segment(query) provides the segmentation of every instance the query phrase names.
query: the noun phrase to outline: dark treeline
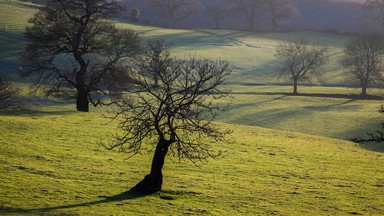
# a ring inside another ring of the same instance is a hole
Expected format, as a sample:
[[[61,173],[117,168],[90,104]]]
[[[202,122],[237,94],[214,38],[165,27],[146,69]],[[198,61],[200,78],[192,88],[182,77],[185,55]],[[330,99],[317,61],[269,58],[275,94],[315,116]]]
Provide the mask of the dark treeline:
[[[242,11],[241,5],[236,7],[238,0],[200,0],[188,1],[188,8],[194,8],[193,13],[178,21],[177,25],[173,25],[171,15],[164,16],[164,11],[158,5],[171,0],[122,0],[128,9],[126,13],[121,16],[131,18],[131,11],[135,8],[140,10],[139,22],[143,24],[183,28],[194,28],[198,27],[205,28],[217,28],[243,30],[251,30],[247,16],[251,16],[250,5],[254,2],[264,2],[264,5],[255,10],[254,31],[293,30],[307,30],[328,31],[342,33],[357,32],[371,28],[364,19],[365,12],[363,3],[349,2],[342,1],[338,2],[327,0],[316,1],[314,0],[281,0],[267,1],[251,0],[243,1],[248,11]],[[277,20],[278,28],[274,27],[273,14],[268,4],[271,2],[284,3],[289,7],[283,7],[279,12],[280,16]],[[287,17],[283,16],[292,13],[294,13]],[[181,12],[185,16],[185,10]],[[184,0],[176,0],[182,2]],[[294,11],[290,11],[293,7]]]
[[[312,30],[346,34],[359,32],[374,31],[380,30],[381,26],[372,24],[371,20],[367,19],[368,14],[363,2],[328,0],[218,0],[122,0],[120,3],[126,6],[127,10],[119,16],[141,24],[170,27],[175,28],[214,28],[257,31],[280,31],[303,30]],[[23,0],[25,1],[40,4],[45,4],[48,0]],[[262,3],[262,6],[258,7],[252,12],[252,5]],[[251,16],[254,16],[254,21],[249,21]],[[244,4],[242,7],[239,2]]]

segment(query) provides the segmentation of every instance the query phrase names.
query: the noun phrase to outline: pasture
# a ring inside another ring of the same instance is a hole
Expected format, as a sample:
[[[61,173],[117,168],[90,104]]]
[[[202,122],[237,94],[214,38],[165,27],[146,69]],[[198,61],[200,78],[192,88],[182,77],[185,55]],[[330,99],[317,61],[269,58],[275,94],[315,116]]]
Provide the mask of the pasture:
[[[350,214],[377,215],[383,213],[384,187],[384,154],[365,150],[353,143],[335,139],[247,126],[220,124],[221,127],[233,129],[232,144],[218,143],[210,143],[213,149],[225,150],[223,158],[209,161],[197,167],[186,161],[168,158],[164,168],[164,180],[163,191],[157,194],[142,197],[126,192],[149,172],[151,155],[146,153],[127,159],[127,155],[105,150],[97,144],[116,131],[115,123],[107,124],[101,113],[77,113],[68,109],[59,109],[55,107],[45,108],[41,110],[24,111],[2,111],[0,121],[0,158],[1,164],[0,181],[0,214],[13,215],[133,215],[144,214],[173,215],[193,214],[222,215],[346,215]]]
[[[27,95],[29,80],[21,80],[16,73],[17,67],[22,62],[19,56],[26,44],[23,36],[24,26],[38,6],[16,0],[0,0],[0,71],[8,74],[13,84],[22,88],[25,96],[32,103],[28,110],[0,110],[0,214],[9,215],[138,215],[142,214],[177,215],[187,214],[230,215],[379,215],[384,213],[384,148],[383,144],[369,143],[360,145],[347,141],[374,131],[381,125],[383,116],[377,111],[383,101],[379,99],[362,100],[356,97],[360,89],[349,87],[343,78],[339,58],[348,37],[314,32],[254,33],[225,30],[196,29],[192,30],[163,28],[130,24],[121,19],[114,21],[119,28],[133,28],[141,34],[144,41],[162,38],[173,43],[172,54],[180,58],[192,55],[202,59],[227,60],[232,64],[233,74],[225,87],[231,89],[233,97],[218,102],[231,105],[229,111],[218,115],[218,125],[234,130],[231,136],[232,144],[210,142],[212,148],[226,151],[223,158],[209,161],[197,167],[187,161],[168,158],[165,165],[163,191],[149,196],[140,196],[126,192],[149,172],[152,155],[145,153],[129,159],[127,155],[105,150],[98,144],[116,131],[116,122],[107,124],[108,120],[103,117],[107,110],[103,108],[93,108],[90,113],[76,113],[73,101],[49,103],[39,96]],[[299,96],[291,96],[292,87],[272,78],[277,64],[273,56],[274,47],[282,41],[305,38],[330,47],[330,61],[326,68],[326,73],[310,86],[298,86]],[[383,89],[369,89],[369,95],[383,97]]]

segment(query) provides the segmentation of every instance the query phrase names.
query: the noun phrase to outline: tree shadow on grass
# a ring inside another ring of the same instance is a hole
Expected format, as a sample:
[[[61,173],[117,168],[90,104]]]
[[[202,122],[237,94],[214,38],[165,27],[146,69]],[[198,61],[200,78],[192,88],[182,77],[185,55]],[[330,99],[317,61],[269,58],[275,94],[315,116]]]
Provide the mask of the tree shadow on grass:
[[[359,100],[382,100],[384,99],[382,96],[370,95],[365,96],[354,94],[336,94],[316,93],[300,93],[296,94],[283,92],[234,92],[233,95],[267,95],[274,96],[278,95],[287,96],[293,96],[312,97],[332,98],[348,99]]]
[[[31,109],[32,110],[26,109],[22,109],[24,110],[0,110],[0,116],[23,116],[38,117],[52,115],[64,115],[73,114],[77,112],[75,111],[66,110],[60,111],[46,111]]]
[[[123,201],[128,200],[135,199],[147,196],[152,194],[138,193],[136,193],[130,190],[120,194],[108,197],[106,196],[99,196],[99,198],[104,198],[104,199],[97,201],[90,202],[77,204],[68,205],[64,205],[60,206],[43,208],[37,209],[31,209],[27,211],[34,212],[46,212],[63,209],[67,209],[79,207],[84,207],[105,203],[109,203]]]

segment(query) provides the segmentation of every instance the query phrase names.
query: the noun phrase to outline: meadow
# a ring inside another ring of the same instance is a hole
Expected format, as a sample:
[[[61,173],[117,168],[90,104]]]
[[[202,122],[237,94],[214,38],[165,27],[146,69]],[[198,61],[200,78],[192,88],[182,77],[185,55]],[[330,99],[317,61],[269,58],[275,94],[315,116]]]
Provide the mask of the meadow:
[[[128,155],[106,150],[98,144],[102,141],[107,141],[110,135],[116,132],[117,121],[107,124],[106,108],[92,108],[91,113],[76,113],[73,101],[61,101],[50,103],[42,98],[25,94],[32,103],[27,110],[0,110],[0,215],[181,215],[185,214],[216,215],[384,215],[384,146],[380,143],[357,144],[347,141],[374,131],[380,127],[383,117],[378,110],[383,101],[376,98],[365,100],[358,99],[359,89],[350,87],[342,76],[342,69],[338,62],[343,48],[349,37],[315,32],[256,33],[226,30],[193,29],[170,29],[130,24],[123,20],[115,20],[116,25],[120,28],[133,28],[142,35],[144,41],[162,38],[173,43],[172,54],[180,58],[195,54],[197,58],[221,59],[229,61],[234,71],[225,87],[231,89],[233,97],[218,102],[231,105],[229,111],[218,115],[218,125],[234,131],[231,137],[232,143],[210,143],[213,149],[225,151],[224,157],[198,166],[186,161],[168,158],[165,165],[163,191],[146,197],[126,192],[149,172],[152,154],[145,152],[128,160]],[[330,61],[326,68],[326,73],[311,85],[299,86],[299,96],[291,96],[292,87],[273,78],[276,62],[273,56],[274,47],[282,41],[296,39],[304,38],[330,46]],[[26,92],[30,81],[19,79],[15,72],[21,61],[19,55],[26,44],[22,34],[27,20],[36,9],[36,5],[15,0],[0,0],[0,70],[8,74],[13,84],[20,87]],[[379,97],[383,96],[383,90],[379,88],[369,89],[369,94]]]
[[[196,166],[186,161],[168,158],[164,168],[164,181],[163,192],[143,197],[126,192],[149,172],[151,155],[146,153],[127,159],[128,155],[105,150],[96,143],[107,140],[110,134],[115,132],[116,123],[107,124],[101,113],[78,113],[54,107],[26,112],[20,111],[2,111],[0,121],[0,153],[1,170],[0,175],[0,214],[11,215],[177,215],[190,214],[213,215],[356,215],[379,215],[383,213],[384,187],[384,154],[366,150],[351,142],[303,134],[239,125],[220,124],[221,127],[235,130],[230,138],[233,143],[211,143],[213,149],[225,150],[223,158],[208,161],[208,163]]]

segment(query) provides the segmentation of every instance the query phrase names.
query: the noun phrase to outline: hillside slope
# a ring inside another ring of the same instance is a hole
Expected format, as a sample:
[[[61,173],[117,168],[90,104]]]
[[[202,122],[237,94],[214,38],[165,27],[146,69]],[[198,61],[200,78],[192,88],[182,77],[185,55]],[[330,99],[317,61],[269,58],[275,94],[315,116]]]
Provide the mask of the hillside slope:
[[[190,54],[195,54],[199,58],[208,58],[214,60],[221,58],[230,62],[234,69],[234,76],[230,79],[235,83],[273,83],[278,81],[272,78],[276,70],[276,62],[274,56],[274,47],[282,41],[304,38],[320,43],[331,48],[329,54],[331,58],[326,70],[328,72],[315,84],[343,84],[344,80],[341,76],[341,68],[339,64],[339,60],[340,54],[348,37],[329,34],[310,32],[300,32],[280,33],[276,34],[270,33],[253,33],[229,30],[176,30],[145,26],[127,24],[125,20],[119,20],[118,26],[122,28],[132,28],[138,31],[142,35],[144,40],[164,38],[168,41],[174,43],[175,47],[172,52],[179,57],[184,57]],[[22,62],[20,55],[26,44],[23,34],[28,18],[32,15],[36,8],[34,5],[27,5],[21,1],[13,0],[8,1],[0,0],[0,15],[0,26],[8,25],[8,29],[0,29],[0,69],[10,72],[16,80],[16,71],[18,67]]]
[[[5,215],[167,215],[197,214],[230,215],[244,214],[249,215],[381,215],[384,211],[384,154],[364,150],[354,144],[349,142],[301,134],[245,126],[220,124],[220,126],[234,131],[231,137],[233,144],[211,143],[212,148],[225,151],[223,159],[209,160],[208,164],[197,167],[185,161],[167,159],[164,171],[165,178],[162,193],[142,197],[126,192],[149,172],[151,154],[140,155],[127,160],[125,155],[105,150],[96,144],[101,140],[106,140],[109,134],[116,132],[115,123],[107,125],[101,114],[91,113],[77,113],[64,109],[60,111],[57,107],[52,110],[23,112],[19,111],[0,112],[0,214]]]

